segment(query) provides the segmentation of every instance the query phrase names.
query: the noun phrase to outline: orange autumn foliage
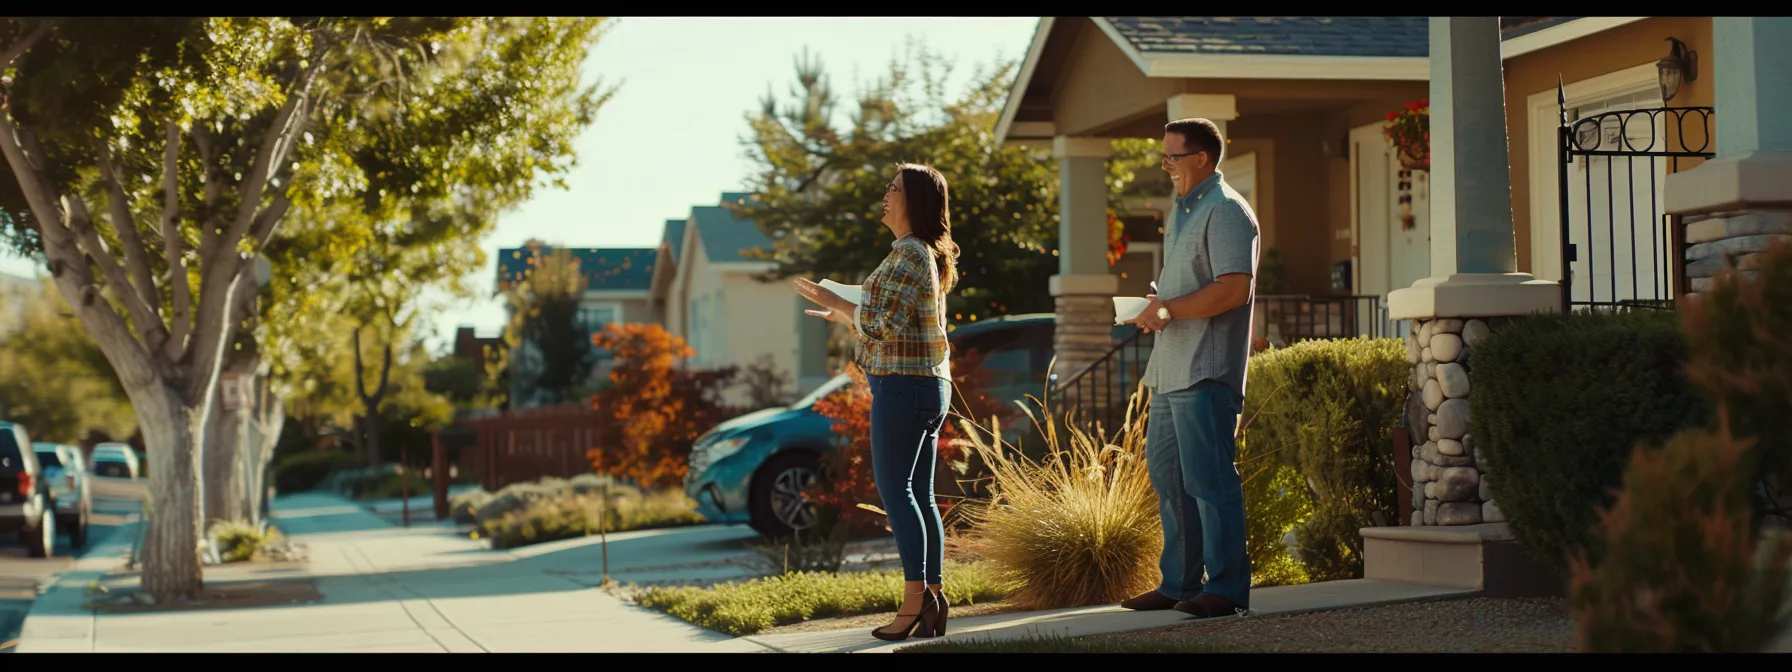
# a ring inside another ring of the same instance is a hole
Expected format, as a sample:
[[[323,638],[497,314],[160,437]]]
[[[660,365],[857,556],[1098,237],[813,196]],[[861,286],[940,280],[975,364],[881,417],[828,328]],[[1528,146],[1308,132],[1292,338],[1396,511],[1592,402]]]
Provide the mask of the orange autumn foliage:
[[[740,412],[722,402],[721,394],[737,371],[732,367],[701,371],[686,370],[678,364],[697,353],[682,339],[653,324],[611,324],[592,338],[595,345],[611,353],[616,364],[609,374],[611,385],[591,398],[594,409],[607,413],[614,422],[607,423],[594,447],[586,455],[596,471],[649,487],[670,487],[678,485],[684,477],[692,444],[702,433]]]

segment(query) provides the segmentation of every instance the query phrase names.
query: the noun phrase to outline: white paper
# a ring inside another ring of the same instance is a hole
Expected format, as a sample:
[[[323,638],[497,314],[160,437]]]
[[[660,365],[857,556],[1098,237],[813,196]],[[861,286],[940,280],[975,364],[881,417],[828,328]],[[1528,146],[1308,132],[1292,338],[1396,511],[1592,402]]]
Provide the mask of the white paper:
[[[855,306],[862,305],[863,293],[861,285],[844,285],[828,279],[824,279],[818,283],[821,287],[826,288]]]
[[[1150,299],[1135,297],[1113,297],[1116,315],[1115,325],[1123,324],[1138,317],[1150,304]]]

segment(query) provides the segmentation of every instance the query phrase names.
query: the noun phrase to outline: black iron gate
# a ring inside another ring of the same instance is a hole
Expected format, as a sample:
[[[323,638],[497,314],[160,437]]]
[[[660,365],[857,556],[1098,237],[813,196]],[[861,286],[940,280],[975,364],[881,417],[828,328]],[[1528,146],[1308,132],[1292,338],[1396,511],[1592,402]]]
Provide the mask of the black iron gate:
[[[1558,176],[1563,304],[1571,310],[1628,307],[1672,308],[1676,299],[1686,292],[1683,228],[1678,217],[1666,214],[1658,196],[1664,162],[1668,173],[1678,172],[1682,158],[1713,158],[1712,107],[1669,107],[1608,111],[1571,121],[1563,88],[1558,81],[1558,104],[1560,111]],[[1579,170],[1582,202],[1575,205],[1570,174]],[[1640,189],[1644,180],[1638,169],[1646,174],[1648,197],[1645,205]],[[1584,257],[1584,273],[1576,275],[1574,263]],[[1620,220],[1628,223],[1622,230],[1616,225]],[[1597,239],[1603,225],[1604,241]]]

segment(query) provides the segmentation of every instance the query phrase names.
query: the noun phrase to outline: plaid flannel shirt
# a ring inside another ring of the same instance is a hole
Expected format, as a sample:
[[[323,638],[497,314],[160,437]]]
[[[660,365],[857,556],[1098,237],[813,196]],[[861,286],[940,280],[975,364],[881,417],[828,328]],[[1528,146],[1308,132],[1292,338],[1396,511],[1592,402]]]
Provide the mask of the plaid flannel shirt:
[[[905,235],[892,243],[893,250],[863,283],[865,305],[855,307],[853,318],[854,333],[859,342],[858,366],[866,375],[906,375],[935,377],[950,380],[949,347],[944,326],[944,301],[932,252],[918,239]]]

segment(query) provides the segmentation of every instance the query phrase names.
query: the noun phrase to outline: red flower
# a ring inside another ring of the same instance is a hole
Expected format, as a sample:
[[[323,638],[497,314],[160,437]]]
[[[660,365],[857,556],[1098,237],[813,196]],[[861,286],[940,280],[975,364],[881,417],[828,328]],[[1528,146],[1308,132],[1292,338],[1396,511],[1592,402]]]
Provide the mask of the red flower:
[[[1387,121],[1394,121],[1398,117],[1397,113],[1393,112],[1389,112],[1387,115]]]

